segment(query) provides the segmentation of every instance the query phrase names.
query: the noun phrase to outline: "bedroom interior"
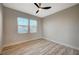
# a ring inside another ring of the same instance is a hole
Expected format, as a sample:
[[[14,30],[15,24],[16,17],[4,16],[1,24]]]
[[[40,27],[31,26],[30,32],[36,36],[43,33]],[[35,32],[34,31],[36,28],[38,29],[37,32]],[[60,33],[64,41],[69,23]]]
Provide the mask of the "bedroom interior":
[[[79,4],[77,3],[0,3],[0,54],[3,55],[79,55]]]

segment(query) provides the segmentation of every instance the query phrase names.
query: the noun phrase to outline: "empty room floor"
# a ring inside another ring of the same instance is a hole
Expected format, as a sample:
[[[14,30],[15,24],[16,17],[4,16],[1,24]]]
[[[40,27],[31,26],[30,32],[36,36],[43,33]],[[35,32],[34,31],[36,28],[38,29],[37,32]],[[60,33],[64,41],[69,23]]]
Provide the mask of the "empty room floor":
[[[34,40],[27,42],[19,44],[13,46],[5,47],[2,52],[3,55],[79,55],[79,51],[65,46],[58,44],[54,42],[49,41],[44,39],[37,39],[39,40]]]

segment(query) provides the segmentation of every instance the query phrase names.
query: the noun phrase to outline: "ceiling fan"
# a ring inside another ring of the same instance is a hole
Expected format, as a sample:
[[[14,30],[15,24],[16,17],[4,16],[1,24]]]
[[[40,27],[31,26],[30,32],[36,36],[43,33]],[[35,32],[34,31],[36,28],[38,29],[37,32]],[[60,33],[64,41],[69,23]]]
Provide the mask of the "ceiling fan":
[[[45,9],[47,9],[45,10],[52,8],[50,6],[48,7],[41,7],[41,3],[34,3],[34,5],[39,9],[36,11],[36,15],[40,10]]]

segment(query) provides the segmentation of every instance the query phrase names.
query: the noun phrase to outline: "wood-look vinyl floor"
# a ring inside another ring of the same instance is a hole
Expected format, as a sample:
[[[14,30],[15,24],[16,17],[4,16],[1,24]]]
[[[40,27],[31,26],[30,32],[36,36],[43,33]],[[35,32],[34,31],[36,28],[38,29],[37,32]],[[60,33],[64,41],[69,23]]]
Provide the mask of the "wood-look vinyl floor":
[[[20,44],[12,46],[6,47],[3,49],[2,54],[5,55],[79,55],[79,51],[65,46],[52,42],[44,39],[37,39],[39,40],[34,40]]]

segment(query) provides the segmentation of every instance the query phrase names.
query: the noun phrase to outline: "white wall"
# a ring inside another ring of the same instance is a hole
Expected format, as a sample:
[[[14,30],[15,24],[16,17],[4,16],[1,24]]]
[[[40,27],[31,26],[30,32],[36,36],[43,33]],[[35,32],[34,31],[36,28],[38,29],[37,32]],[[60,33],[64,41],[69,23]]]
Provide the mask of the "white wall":
[[[2,4],[0,4],[0,53],[1,53],[2,41]]]
[[[44,33],[43,34],[44,38],[45,38],[52,41],[65,45],[75,48],[79,49],[79,5],[75,5],[77,6],[74,6],[70,8],[64,10],[56,13],[47,17],[43,20],[43,29]]]

